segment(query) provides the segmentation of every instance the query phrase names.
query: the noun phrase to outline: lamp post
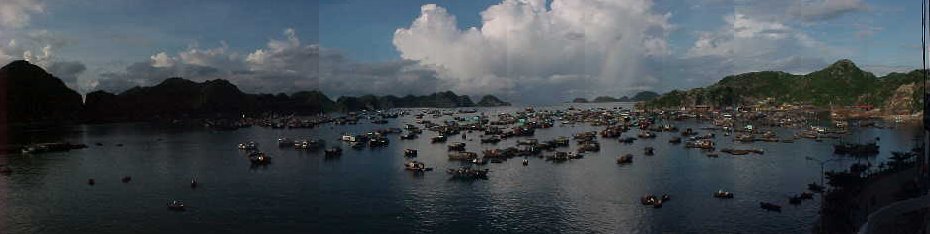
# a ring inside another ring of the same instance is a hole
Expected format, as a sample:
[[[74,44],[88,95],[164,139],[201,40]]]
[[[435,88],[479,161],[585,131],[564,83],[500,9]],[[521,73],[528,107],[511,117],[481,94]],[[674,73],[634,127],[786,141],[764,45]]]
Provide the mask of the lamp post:
[[[821,160],[807,156],[804,158],[809,161],[813,161],[817,162],[820,166],[821,172],[820,174],[821,180],[820,186],[825,187],[824,178],[824,165],[827,163],[838,160],[841,158],[836,158],[825,160]],[[820,192],[821,203],[821,207],[820,212],[821,216],[820,221],[820,233],[824,233],[824,228],[823,207],[825,202],[824,197],[825,190]]]

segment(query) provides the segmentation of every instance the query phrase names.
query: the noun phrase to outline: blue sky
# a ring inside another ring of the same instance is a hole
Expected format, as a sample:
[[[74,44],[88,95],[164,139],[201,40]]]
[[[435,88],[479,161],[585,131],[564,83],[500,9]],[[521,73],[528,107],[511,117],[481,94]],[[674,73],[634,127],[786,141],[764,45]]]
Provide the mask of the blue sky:
[[[755,1],[747,0],[574,0],[349,0],[259,1],[104,0],[82,1],[54,0],[13,0],[0,3],[0,7],[13,10],[0,12],[0,63],[23,58],[46,67],[72,87],[84,93],[100,89],[117,92],[135,85],[152,85],[171,75],[198,80],[227,78],[249,92],[289,92],[317,88],[334,96],[372,93],[419,94],[447,90],[476,95],[491,93],[528,103],[567,100],[574,96],[627,95],[643,90],[667,91],[708,85],[727,75],[758,70],[782,70],[794,73],[808,73],[843,58],[851,59],[863,68],[877,74],[914,69],[920,64],[920,1],[816,0]]]

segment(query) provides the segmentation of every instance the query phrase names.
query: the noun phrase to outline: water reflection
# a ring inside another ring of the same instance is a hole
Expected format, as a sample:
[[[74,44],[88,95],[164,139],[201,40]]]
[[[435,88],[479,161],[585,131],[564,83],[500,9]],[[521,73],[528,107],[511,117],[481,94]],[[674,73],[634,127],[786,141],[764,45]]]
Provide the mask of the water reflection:
[[[820,160],[833,158],[831,143],[842,140],[809,141],[800,139],[794,144],[761,142],[749,145],[718,139],[718,148],[749,147],[766,149],[764,155],[706,157],[701,151],[667,143],[673,134],[659,134],[657,138],[622,144],[614,140],[600,139],[601,151],[564,163],[553,163],[531,156],[528,167],[521,164],[522,158],[488,164],[490,180],[450,181],[444,170],[461,166],[460,162],[447,160],[446,144],[429,144],[430,131],[413,140],[401,140],[393,135],[388,147],[359,150],[344,146],[343,156],[327,159],[322,152],[307,152],[277,147],[276,138],[314,137],[327,140],[328,147],[342,144],[334,140],[344,133],[363,133],[375,128],[400,127],[415,120],[403,117],[386,125],[349,125],[293,130],[250,128],[229,132],[178,129],[149,124],[120,124],[79,126],[59,134],[28,132],[20,140],[61,140],[89,144],[90,148],[63,153],[0,156],[0,163],[10,165],[16,173],[0,177],[1,227],[14,233],[185,232],[208,231],[253,232],[287,232],[297,230],[317,230],[323,232],[375,232],[387,229],[403,232],[452,232],[464,230],[479,232],[724,232],[783,233],[807,232],[816,218],[819,198],[794,206],[787,205],[787,196],[802,192],[810,181],[820,181],[819,165],[805,159],[806,155]],[[853,140],[880,138],[881,155],[871,158],[842,160],[827,165],[827,169],[844,169],[858,161],[883,162],[893,151],[908,150],[918,129],[902,126],[895,129],[864,129],[855,131]],[[270,165],[255,167],[235,145],[253,140],[274,159]],[[600,128],[580,125],[538,130],[535,138],[546,140]],[[417,160],[436,170],[419,174],[403,170],[403,149],[419,149]],[[516,139],[507,139],[495,145],[478,143],[478,133],[471,133],[466,141],[468,152],[514,145]],[[669,193],[673,198],[660,209],[639,205],[641,195]],[[184,213],[166,212],[164,204],[171,199],[183,200],[191,208]],[[784,204],[783,213],[765,212],[757,207],[760,200]],[[736,193],[734,199],[720,201],[711,195],[720,188]],[[628,153],[635,155],[633,164],[618,167],[616,157]],[[655,148],[655,156],[641,155],[647,145]],[[493,113],[511,111],[507,108],[478,110]],[[201,186],[191,190],[189,182],[196,177]],[[778,129],[778,136],[790,136],[792,130]],[[129,174],[133,182],[123,184],[118,179]],[[86,185],[87,178],[96,178],[96,186]],[[694,122],[679,127],[699,128]]]

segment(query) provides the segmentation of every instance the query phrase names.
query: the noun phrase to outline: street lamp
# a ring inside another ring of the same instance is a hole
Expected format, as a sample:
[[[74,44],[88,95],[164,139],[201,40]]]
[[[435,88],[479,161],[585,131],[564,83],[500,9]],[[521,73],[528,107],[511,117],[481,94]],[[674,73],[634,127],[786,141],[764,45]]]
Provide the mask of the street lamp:
[[[821,176],[821,181],[820,186],[825,187],[824,178],[824,166],[825,164],[833,161],[840,160],[840,158],[834,158],[826,160],[821,160],[807,156],[804,158],[809,161],[814,161],[818,163],[819,163],[821,169],[820,178]],[[824,227],[823,206],[825,202],[824,197],[824,195],[825,191],[821,191],[820,194],[821,201],[821,205],[820,214],[821,214],[820,221],[820,233],[824,233]]]

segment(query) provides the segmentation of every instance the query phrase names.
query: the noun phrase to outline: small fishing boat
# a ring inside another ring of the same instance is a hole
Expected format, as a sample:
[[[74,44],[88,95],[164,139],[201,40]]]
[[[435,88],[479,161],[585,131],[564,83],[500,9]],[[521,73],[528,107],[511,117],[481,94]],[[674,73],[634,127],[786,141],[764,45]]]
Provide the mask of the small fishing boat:
[[[433,168],[426,167],[424,163],[416,161],[409,161],[404,164],[406,170],[417,172],[433,171]]]
[[[265,165],[270,163],[270,157],[265,154],[266,153],[258,152],[254,152],[248,155],[248,157],[252,164],[257,165]]]
[[[730,199],[734,198],[734,194],[730,192],[721,190],[718,190],[718,191],[714,193],[714,197],[717,198],[726,199]]]
[[[629,164],[633,162],[633,155],[631,154],[627,154],[617,158],[617,164]]]
[[[637,136],[640,138],[648,139],[657,137],[656,136],[656,134],[649,131],[641,131]]]
[[[254,142],[248,142],[246,143],[241,143],[238,145],[238,149],[243,150],[255,150],[258,148],[258,144]]]
[[[637,140],[637,138],[632,137],[628,137],[626,138],[620,138],[618,141],[621,143],[625,143],[630,144]]]
[[[463,167],[455,169],[447,169],[447,173],[452,175],[456,179],[488,179],[487,174],[489,171],[489,169],[484,169],[482,170],[469,167]]]
[[[781,206],[772,203],[764,202],[760,202],[760,208],[761,208],[768,211],[781,212]]]
[[[415,139],[419,136],[418,135],[412,132],[408,132],[400,136],[400,139],[405,140],[410,140]]]
[[[440,135],[431,138],[431,143],[441,143],[446,142],[446,138],[447,139],[444,135]]]
[[[341,156],[343,151],[342,148],[338,147],[331,147],[333,148],[326,149],[324,153],[326,157],[334,157]]]
[[[281,147],[290,147],[294,145],[294,140],[287,138],[279,138],[278,141],[278,146]]]
[[[821,185],[815,183],[812,183],[808,184],[808,190],[819,193],[824,191],[825,187]]]
[[[462,142],[455,142],[453,143],[452,143],[447,146],[449,152],[450,151],[464,151],[465,149],[466,144]]]
[[[803,192],[800,194],[800,198],[803,199],[813,199],[813,193],[811,192]]]
[[[414,149],[405,149],[404,152],[404,156],[407,157],[416,157],[418,153],[418,151]]]
[[[185,210],[185,206],[183,202],[178,200],[174,200],[172,201],[171,201],[166,204],[167,208],[168,209],[174,211],[183,211]]]
[[[460,151],[457,151],[449,153],[448,158],[449,156],[449,160],[470,160],[478,158],[478,154],[473,152]]]

